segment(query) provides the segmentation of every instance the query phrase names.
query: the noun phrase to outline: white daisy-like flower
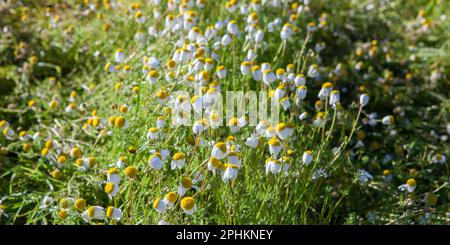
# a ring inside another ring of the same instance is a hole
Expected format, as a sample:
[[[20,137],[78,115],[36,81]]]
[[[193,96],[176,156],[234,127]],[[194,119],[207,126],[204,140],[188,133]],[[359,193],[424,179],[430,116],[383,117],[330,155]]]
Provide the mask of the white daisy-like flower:
[[[163,166],[162,157],[160,153],[156,153],[152,155],[148,158],[148,161],[151,167],[152,168],[156,170],[160,170]]]
[[[85,211],[81,215],[84,220],[89,221],[94,220],[92,219],[103,220],[105,217],[105,210],[103,207],[99,206],[91,206]]]

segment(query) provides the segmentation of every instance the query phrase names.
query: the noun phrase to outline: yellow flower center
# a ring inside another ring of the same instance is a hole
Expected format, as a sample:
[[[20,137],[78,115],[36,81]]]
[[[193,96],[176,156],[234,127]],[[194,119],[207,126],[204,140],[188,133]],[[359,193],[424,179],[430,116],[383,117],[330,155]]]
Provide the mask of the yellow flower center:
[[[327,89],[329,89],[333,87],[333,84],[331,82],[327,82],[323,84],[322,87],[322,88]]]
[[[67,162],[67,160],[66,156],[62,155],[58,157],[58,163],[59,163],[63,164]]]
[[[281,145],[280,141],[275,137],[272,137],[268,142],[269,145],[273,146],[277,146]]]
[[[88,208],[87,213],[88,217],[92,218],[94,216],[95,212],[95,208],[96,207],[92,206]]]
[[[112,182],[108,182],[105,186],[104,190],[107,194],[111,194],[109,193],[113,192],[114,188],[114,183]]]
[[[224,154],[227,150],[226,144],[223,142],[219,142],[214,146],[220,149]]]
[[[44,156],[46,156],[48,154],[49,150],[48,148],[44,148],[41,150],[41,154]]]
[[[58,216],[62,219],[64,220],[68,217],[68,213],[66,209],[62,209],[58,212]]]
[[[181,152],[178,152],[174,154],[173,159],[174,160],[181,160],[185,159],[185,154]]]
[[[181,182],[181,184],[184,188],[188,189],[192,188],[193,184],[191,179],[187,177],[184,177]]]
[[[412,186],[410,187],[416,186],[416,180],[412,178],[408,179],[406,183],[408,184],[406,185]]]
[[[119,112],[126,113],[128,112],[128,107],[124,105],[122,105],[119,110],[121,111]]]
[[[218,168],[222,165],[220,161],[216,158],[215,157],[211,157],[209,161],[210,161],[210,162],[214,167]]]
[[[178,196],[177,195],[175,192],[169,192],[166,196],[167,201],[172,202],[170,203],[175,203],[177,199]]]
[[[195,202],[193,198],[191,197],[184,197],[181,201],[181,207],[186,210],[192,210],[195,204]]]
[[[173,60],[168,60],[167,63],[167,67],[171,69],[172,69],[176,66],[176,62]]]
[[[114,167],[115,168],[110,168],[107,173],[107,174],[111,175],[112,174],[119,174],[119,170],[118,169]]]
[[[287,126],[287,124],[283,122],[281,123],[279,123],[276,127],[276,131],[280,131],[284,130]]]
[[[118,116],[120,117],[116,117],[114,121],[115,126],[120,128],[124,127],[126,122],[124,117]]]
[[[153,207],[155,210],[158,206],[160,201],[158,197],[154,202],[153,205]]]
[[[63,198],[61,198],[59,203],[61,207],[61,208],[66,209],[69,207],[69,203],[67,199]]]
[[[60,179],[61,177],[61,171],[57,169],[53,171],[52,170],[51,176],[52,174],[52,177],[56,179]]]
[[[284,75],[285,74],[285,70],[281,68],[280,68],[276,70],[276,74],[279,75]]]
[[[125,170],[125,175],[130,178],[133,178],[137,176],[138,170],[136,167],[132,166],[128,166]]]
[[[86,200],[82,199],[84,198],[80,198],[76,200],[74,204],[75,208],[79,210],[83,210],[86,206]]]
[[[52,149],[54,145],[52,141],[50,140],[45,143],[45,148],[50,149]]]
[[[108,206],[106,213],[106,216],[109,218],[111,218],[113,213],[113,206]]]
[[[237,126],[238,124],[238,118],[234,118],[236,117],[232,118],[231,118],[229,122],[230,126]]]

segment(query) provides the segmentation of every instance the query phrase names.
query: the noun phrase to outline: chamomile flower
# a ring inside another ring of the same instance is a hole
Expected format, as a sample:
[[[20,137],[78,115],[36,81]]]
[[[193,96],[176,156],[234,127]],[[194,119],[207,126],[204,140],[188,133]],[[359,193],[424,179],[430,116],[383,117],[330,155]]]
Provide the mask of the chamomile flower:
[[[366,94],[361,94],[360,99],[360,106],[363,107],[367,105],[369,101],[369,96]]]
[[[329,96],[333,89],[333,84],[329,82],[327,82],[323,84],[321,90],[319,92],[318,97],[320,100],[324,100]]]
[[[304,112],[299,115],[299,119],[303,121],[304,120],[308,117],[308,113],[306,112]]]
[[[32,138],[31,137],[26,131],[20,131],[19,134],[19,139],[22,141],[28,141]]]
[[[293,152],[290,150],[288,150],[288,155],[284,156],[280,159],[281,167],[282,165],[282,170],[283,172],[287,172],[289,169],[291,165],[292,161],[292,159],[289,152]]]
[[[10,140],[14,140],[15,136],[15,134],[14,130],[9,127],[5,127],[2,131],[3,134],[6,139]]]
[[[180,197],[184,196],[187,191],[193,188],[194,188],[194,184],[193,180],[187,177],[184,177],[181,181],[179,186],[178,189],[178,193]]]
[[[274,97],[278,100],[282,99],[286,94],[286,90],[284,85],[282,84],[281,84],[275,89],[274,96]]]
[[[158,198],[157,197],[153,203],[153,208],[158,212],[162,214],[163,213],[164,213],[167,207],[166,203]]]
[[[436,163],[443,164],[446,162],[446,157],[444,155],[440,154],[436,154],[432,157],[431,161],[432,159],[432,163]]]
[[[287,23],[282,27],[280,34],[281,39],[286,40],[294,33],[294,29],[292,25],[293,24]]]
[[[221,43],[222,46],[227,46],[231,44],[232,40],[231,36],[228,34],[226,34],[222,36]]]
[[[227,32],[232,35],[235,36],[239,33],[237,22],[238,21],[232,20],[228,23],[227,28]]]
[[[108,206],[107,210],[106,211],[106,217],[112,220],[116,220],[117,221],[121,220],[122,216],[123,216],[123,212],[118,208],[116,208],[112,206]]]
[[[119,186],[113,182],[107,182],[104,188],[105,193],[109,195],[107,196],[111,199],[117,195],[119,191]]]
[[[276,158],[283,148],[283,146],[280,141],[279,141],[277,137],[272,137],[268,142],[270,154],[272,155]]]
[[[415,179],[411,178],[407,180],[405,184],[400,185],[398,188],[400,191],[408,191],[409,193],[414,192],[415,189],[417,184]]]
[[[296,90],[296,94],[299,100],[304,100],[306,96],[307,92],[307,87],[304,85],[300,85],[302,86],[298,86]]]
[[[217,169],[221,169],[222,163],[215,157],[211,157],[208,159],[207,166],[208,170],[212,171],[213,173],[214,175]]]
[[[254,65],[253,67],[252,65],[251,72],[252,76],[255,81],[262,81],[263,79],[263,73],[260,67],[261,66]]]
[[[291,107],[291,103],[290,102],[289,97],[285,96],[287,97],[282,97],[284,98],[280,99],[280,103],[283,109],[283,110],[287,111]]]
[[[166,122],[164,117],[162,116],[158,116],[156,120],[156,124],[158,129],[164,128],[166,126]]]
[[[195,200],[191,197],[183,197],[185,198],[181,199],[180,206],[185,213],[189,215],[191,215],[195,212],[196,208]]]
[[[117,72],[117,70],[116,66],[112,65],[114,64],[108,63],[107,63],[104,68],[105,72],[109,73],[113,73]]]
[[[240,123],[238,118],[234,117],[230,119],[228,123],[229,128],[232,134],[234,134],[238,132],[239,132],[239,129],[240,131],[242,125]]]
[[[67,219],[67,218],[69,214],[67,209],[60,209],[58,212],[58,217],[62,219],[63,220]]]
[[[71,102],[71,103],[68,104],[70,105],[67,105],[64,111],[67,113],[70,113],[76,111],[77,107],[75,103]]]
[[[156,140],[159,138],[159,128],[155,127],[152,127],[151,129],[150,127],[147,133],[147,139],[151,139]]]
[[[293,127],[292,123],[286,124],[288,123],[280,123],[276,126],[276,130],[277,134],[280,139],[284,140],[291,136],[293,132]]]
[[[116,48],[115,57],[115,62],[120,63],[122,63],[125,59],[125,54],[123,49],[119,48],[117,50]]]
[[[228,163],[221,165],[222,171],[222,180],[226,183],[233,180],[237,178],[238,170],[238,166],[234,164]]]
[[[74,203],[74,199],[70,197],[66,198],[61,198],[59,202],[59,206],[63,209],[67,209]]]
[[[105,211],[103,207],[99,206],[92,206],[82,213],[82,218],[87,221],[90,221],[95,219],[99,220],[103,220],[105,217]]]
[[[260,145],[260,139],[257,137],[253,135],[251,136],[246,139],[246,143],[245,144],[249,147],[255,149]]]
[[[262,43],[262,42],[264,38],[264,34],[263,30],[259,30],[255,33],[254,38],[254,42],[258,44]]]
[[[208,120],[204,119],[202,119],[194,122],[194,124],[192,128],[194,134],[196,135],[200,134],[208,128]]]
[[[225,67],[223,66],[218,66],[216,70],[216,73],[219,79],[223,79],[226,78],[227,74],[227,71]]]
[[[297,74],[294,79],[294,82],[297,87],[302,86],[306,84],[306,80],[303,74]]]
[[[280,81],[285,82],[287,78],[286,72],[285,69],[281,68],[280,68],[276,70],[276,73],[277,79],[282,80]]]
[[[124,171],[125,175],[129,178],[132,179],[136,177],[138,173],[138,169],[136,167],[132,166],[128,166]]]
[[[114,125],[118,128],[124,128],[124,129],[128,127],[128,123],[126,119],[125,118],[121,116],[118,116],[114,118]]]
[[[383,117],[382,122],[385,125],[392,125],[394,122],[395,121],[393,116],[392,115],[388,115],[388,116]]]
[[[340,94],[338,90],[333,90],[330,95],[330,97],[329,104],[333,106],[334,106],[339,102],[340,98]]]
[[[197,96],[194,96],[192,97],[190,102],[191,102],[192,107],[196,113],[201,113],[203,108],[203,101],[201,97]]]
[[[313,126],[316,127],[321,127],[321,128],[325,126],[326,123],[325,112],[318,112],[316,115],[315,120],[314,118]]]
[[[302,158],[302,163],[306,165],[309,165],[312,161],[313,160],[312,151],[308,150],[304,152]]]
[[[383,179],[387,182],[388,182],[392,181],[393,177],[391,172],[392,171],[388,169],[384,169],[383,172]]]
[[[217,142],[213,148],[212,151],[211,156],[216,158],[220,160],[225,158],[227,156],[228,152],[226,143],[222,142]]]
[[[110,168],[107,172],[107,182],[111,182],[114,183],[117,187],[120,183],[121,179],[120,174],[118,169],[113,167],[114,168]]]
[[[163,200],[163,201],[166,205],[166,206],[170,207],[174,207],[175,204],[178,199],[178,197],[177,193],[173,192],[168,192],[170,193],[167,193]]]
[[[276,128],[271,125],[268,125],[265,129],[264,133],[267,138],[271,138],[276,136],[277,135],[276,130]]]
[[[307,73],[308,77],[315,78],[319,75],[318,66],[316,64],[312,64],[314,65],[309,66],[308,71]]]
[[[222,119],[221,115],[217,112],[216,111],[212,111],[209,116],[209,125],[214,129],[215,129],[219,128],[222,124]]]
[[[150,165],[150,167],[156,170],[160,170],[163,166],[162,157],[160,153],[156,153],[152,155],[148,158],[148,161]]]
[[[176,169],[176,168],[180,169],[184,166],[186,158],[185,154],[181,152],[178,152],[174,154],[172,158],[171,167],[172,169]]]
[[[264,84],[269,85],[270,85],[274,82],[275,82],[277,78],[275,74],[276,73],[273,73],[271,69],[268,69],[263,71],[262,79],[264,83]]]
[[[280,160],[275,159],[271,158],[268,158],[266,161],[265,169],[266,173],[266,176],[270,171],[273,175],[274,174],[280,173],[282,169]]]
[[[113,167],[111,166],[115,166],[119,169],[122,169],[126,163],[126,157],[124,156],[119,156],[117,161],[109,166]]]
[[[242,162],[242,155],[238,152],[234,150],[230,150],[230,151],[228,155],[228,163],[233,164],[239,167],[240,169]],[[235,148],[236,147],[232,147],[237,145],[235,145],[234,144],[231,148]]]
[[[245,62],[242,62],[240,66],[240,70],[242,74],[243,75],[245,76],[250,74],[251,72],[251,62],[247,61],[243,61]]]
[[[147,79],[150,83],[150,84],[154,84],[157,80],[159,76],[159,75],[158,71],[154,70],[150,70],[147,75],[146,77]]]

